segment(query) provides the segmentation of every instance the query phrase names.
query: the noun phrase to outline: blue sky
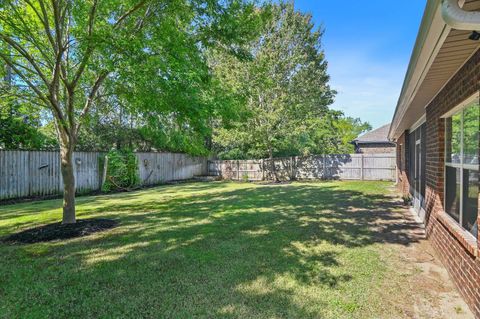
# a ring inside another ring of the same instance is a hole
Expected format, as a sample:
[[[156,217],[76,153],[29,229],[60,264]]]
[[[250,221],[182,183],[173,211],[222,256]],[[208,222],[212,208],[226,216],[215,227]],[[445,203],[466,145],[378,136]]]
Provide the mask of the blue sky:
[[[329,65],[328,71],[331,77],[331,86],[339,92],[332,108],[344,111],[347,116],[360,117],[363,121],[367,121],[375,128],[391,121],[406,71],[426,3],[426,0],[404,0],[400,1],[378,0],[361,1],[355,0],[336,1],[328,0],[295,0],[295,7],[302,11],[311,13],[317,26],[323,26],[325,30],[323,41],[324,48]]]

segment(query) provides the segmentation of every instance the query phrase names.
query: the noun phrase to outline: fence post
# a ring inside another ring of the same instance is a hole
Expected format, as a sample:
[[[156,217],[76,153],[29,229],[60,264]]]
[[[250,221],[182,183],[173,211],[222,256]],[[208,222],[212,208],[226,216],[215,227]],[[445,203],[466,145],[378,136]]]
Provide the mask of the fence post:
[[[261,163],[262,175],[262,181],[266,180],[265,179],[265,161],[262,157]]]
[[[323,179],[327,179],[327,170],[326,159],[326,155],[324,154],[322,155],[323,159]]]
[[[295,163],[295,158],[293,155],[291,158],[291,178],[289,179],[293,180],[295,179],[295,175],[294,177],[295,171],[294,167]]]
[[[102,181],[100,186],[100,190],[102,190],[107,178],[108,163],[109,159],[108,160],[108,155],[105,155],[104,160],[103,170],[102,177]]]
[[[361,154],[361,179],[363,182],[364,178],[364,154]]]
[[[240,163],[238,159],[237,162],[237,180],[240,181]]]

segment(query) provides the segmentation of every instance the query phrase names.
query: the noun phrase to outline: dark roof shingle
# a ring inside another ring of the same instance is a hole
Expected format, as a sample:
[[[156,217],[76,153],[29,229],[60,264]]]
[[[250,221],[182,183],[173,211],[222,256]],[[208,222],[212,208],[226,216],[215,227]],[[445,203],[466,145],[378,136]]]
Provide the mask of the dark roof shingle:
[[[390,127],[390,123],[374,130],[368,132],[358,137],[354,140],[354,142],[359,143],[380,143],[382,142],[387,143],[391,142],[388,139],[388,135]]]

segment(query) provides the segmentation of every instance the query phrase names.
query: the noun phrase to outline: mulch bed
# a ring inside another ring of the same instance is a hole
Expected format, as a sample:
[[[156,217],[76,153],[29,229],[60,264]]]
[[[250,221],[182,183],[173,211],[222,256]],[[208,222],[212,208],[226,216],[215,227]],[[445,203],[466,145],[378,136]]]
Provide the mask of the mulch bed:
[[[1,240],[7,243],[18,243],[27,244],[52,241],[62,239],[67,239],[87,236],[94,233],[99,232],[117,227],[117,223],[115,220],[98,218],[93,219],[80,219],[74,224],[53,223],[29,229],[11,235]]]

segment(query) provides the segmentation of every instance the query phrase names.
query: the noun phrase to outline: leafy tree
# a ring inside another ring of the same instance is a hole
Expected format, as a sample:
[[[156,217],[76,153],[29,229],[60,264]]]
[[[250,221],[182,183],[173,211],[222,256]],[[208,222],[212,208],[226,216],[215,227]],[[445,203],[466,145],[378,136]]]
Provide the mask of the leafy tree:
[[[52,141],[38,130],[41,119],[39,112],[38,107],[27,101],[23,101],[17,88],[12,85],[13,79],[12,69],[7,65],[0,69],[0,77],[4,80],[0,82],[0,148],[7,149],[33,149],[46,148]]]
[[[241,0],[216,1],[210,0],[110,0],[106,1],[90,0],[3,0],[0,5],[0,57],[15,75],[14,84],[20,91],[23,98],[50,112],[60,149],[62,174],[64,187],[63,223],[75,223],[75,184],[73,170],[72,155],[88,119],[95,120],[91,110],[98,110],[100,97],[116,94],[129,102],[128,106],[118,104],[141,117],[147,135],[156,138],[164,132],[161,128],[166,127],[166,132],[181,132],[177,142],[182,143],[200,139],[205,131],[204,119],[209,117],[212,111],[205,96],[209,89],[209,73],[204,61],[202,52],[205,48],[217,46],[226,51],[237,53],[237,45],[250,29],[249,20],[254,8]]]
[[[103,191],[120,190],[127,190],[138,185],[139,184],[138,167],[138,163],[137,158],[133,152],[129,149],[117,150],[115,149],[108,152],[107,157],[109,161],[103,165],[107,165],[106,179],[102,189]]]
[[[350,143],[362,133],[371,130],[371,127],[369,123],[363,122],[358,118],[347,117],[340,111],[330,110],[324,117],[310,120],[311,126],[307,128],[309,145],[309,152],[303,152],[304,155],[315,154],[349,154],[354,152],[354,146]]]
[[[285,132],[280,147],[275,153],[275,157],[298,156],[307,156],[317,154],[349,154],[354,152],[354,147],[351,143],[356,137],[365,132],[371,130],[371,125],[356,118],[346,117],[341,111],[329,110],[321,117],[316,117],[307,119],[289,132]],[[221,146],[218,142],[216,151],[218,156],[223,159],[248,159],[256,156],[256,153],[251,151],[253,147],[249,142],[247,133],[238,129],[233,130],[223,129],[219,129],[216,136],[216,140],[221,141]],[[260,153],[259,157],[263,157]]]
[[[239,106],[233,109],[237,112],[228,122],[217,123],[214,136],[214,150],[220,158],[231,159],[261,158],[318,154],[349,153],[353,152],[353,146],[350,142],[361,133],[372,128],[358,119],[346,117],[342,112],[328,109],[336,92],[329,88],[327,66],[321,44],[322,30],[315,30],[310,16],[295,11],[292,2],[282,2],[274,5],[267,5],[263,7],[265,23],[261,33],[249,46],[250,60],[244,61],[220,54],[212,57],[211,62],[217,76],[233,95]]]
[[[0,94],[0,149],[46,149],[51,148],[52,145],[55,145],[55,140],[50,138],[39,130],[41,119],[37,110],[28,104],[22,104],[17,101],[6,98],[2,98]]]
[[[226,128],[220,128],[216,131],[215,142],[229,154],[240,153],[255,157],[269,157],[286,152],[294,141],[299,139],[304,132],[300,128],[313,119],[322,118],[328,113],[328,106],[332,103],[335,92],[328,85],[327,63],[321,45],[322,30],[315,29],[311,16],[295,11],[293,3],[282,3],[263,7],[270,12],[270,19],[267,20],[260,36],[249,44],[251,58],[250,62],[236,61],[228,57],[216,60],[215,73],[245,100],[245,108],[242,119]]]

